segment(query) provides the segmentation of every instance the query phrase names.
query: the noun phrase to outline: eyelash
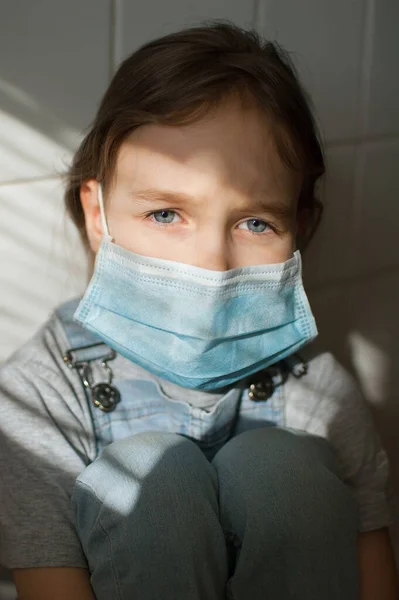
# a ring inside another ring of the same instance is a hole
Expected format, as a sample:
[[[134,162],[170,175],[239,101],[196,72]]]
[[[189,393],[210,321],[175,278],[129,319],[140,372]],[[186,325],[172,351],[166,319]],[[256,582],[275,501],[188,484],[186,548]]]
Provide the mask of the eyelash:
[[[172,212],[176,214],[180,217],[179,212],[174,209],[164,209],[166,208],[155,211],[151,211],[145,214],[144,219],[147,220],[157,214],[164,212]],[[243,221],[242,223],[253,220],[257,220],[261,222],[266,224],[268,228],[275,233],[278,233],[276,226],[269,222],[264,220],[265,219],[260,219],[256,217],[252,217]],[[161,223],[152,218],[152,223],[158,226],[162,227],[166,227],[174,223]],[[255,232],[248,229],[249,234],[260,236],[261,235],[266,235],[268,230],[264,232]]]

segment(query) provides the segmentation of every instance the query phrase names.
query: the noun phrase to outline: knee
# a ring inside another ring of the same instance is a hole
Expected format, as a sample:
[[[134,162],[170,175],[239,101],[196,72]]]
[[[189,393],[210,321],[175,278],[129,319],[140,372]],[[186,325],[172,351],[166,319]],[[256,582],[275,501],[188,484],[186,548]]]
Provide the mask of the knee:
[[[329,471],[335,474],[339,471],[335,455],[331,447],[324,439],[306,434],[302,432],[274,427],[267,427],[247,431],[230,440],[217,454],[213,462],[215,467],[225,469],[229,464],[238,475],[251,476],[267,476],[268,481],[275,478],[294,480],[301,477],[304,473],[311,470],[314,475],[319,471]]]
[[[77,479],[72,496],[72,505],[77,532],[85,549],[98,547],[105,531],[128,543],[133,530],[135,540],[143,549],[168,524],[172,524],[177,537],[195,529],[202,521],[202,517],[215,520],[218,511],[217,496],[217,479],[215,471],[195,444],[182,436],[167,433],[149,432],[135,435],[110,444],[93,463],[86,468]],[[174,543],[171,536],[168,543]]]
[[[306,529],[312,524],[321,531],[328,527],[335,527],[338,521],[352,527],[356,522],[356,505],[350,492],[339,476],[339,468],[334,452],[326,440],[299,432],[270,427],[248,431],[232,439],[216,456],[213,462],[219,477],[219,486],[239,495],[247,508],[251,506],[251,512],[265,514],[266,507],[271,520],[275,520],[276,515],[300,526],[301,521]]]
[[[181,499],[202,486],[204,493],[208,493],[209,497],[217,497],[217,480],[215,472],[200,450],[193,442],[177,434],[154,432],[145,432],[119,440],[106,447],[97,459],[87,467],[77,478],[71,499],[76,513],[83,515],[94,511],[96,506],[102,514],[111,511],[120,515],[130,515],[144,497],[149,499],[148,510],[158,505],[161,496],[165,503],[168,496]]]
[[[155,478],[157,485],[168,482],[172,486],[175,480],[181,480],[183,473],[186,478],[192,473],[196,473],[196,477],[200,477],[204,470],[208,470],[210,466],[197,446],[188,439],[176,434],[159,432],[144,432],[114,442],[105,448],[99,456],[77,478],[76,487],[80,486],[91,489],[102,500],[104,495],[116,490],[120,493],[122,488],[133,487],[145,482],[148,487]]]

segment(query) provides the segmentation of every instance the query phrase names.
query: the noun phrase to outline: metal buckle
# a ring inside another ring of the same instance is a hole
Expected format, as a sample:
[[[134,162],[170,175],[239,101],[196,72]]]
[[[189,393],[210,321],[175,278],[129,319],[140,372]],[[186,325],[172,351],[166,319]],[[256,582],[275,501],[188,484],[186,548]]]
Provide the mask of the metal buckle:
[[[89,390],[90,396],[92,401],[96,407],[105,412],[112,412],[121,399],[120,392],[116,387],[112,385],[113,373],[111,368],[107,362],[116,359],[117,353],[101,342],[84,346],[76,347],[70,349],[66,351],[63,357],[64,362],[68,368],[77,370],[85,387]],[[92,371],[91,363],[101,359],[101,366],[104,370],[108,380],[105,382],[94,383]],[[107,353],[94,356],[89,352],[90,358],[82,358],[79,360],[76,355],[84,356],[88,351],[101,346],[107,347]]]
[[[100,342],[84,346],[76,347],[67,350],[63,356],[63,360],[67,367],[71,369],[74,368],[80,368],[84,365],[91,361],[89,360],[77,360],[74,358],[74,354],[88,350],[96,347],[105,346],[107,349],[107,354],[90,360],[97,360],[101,358],[105,363],[116,358],[116,352],[112,349],[108,348],[104,343]]]

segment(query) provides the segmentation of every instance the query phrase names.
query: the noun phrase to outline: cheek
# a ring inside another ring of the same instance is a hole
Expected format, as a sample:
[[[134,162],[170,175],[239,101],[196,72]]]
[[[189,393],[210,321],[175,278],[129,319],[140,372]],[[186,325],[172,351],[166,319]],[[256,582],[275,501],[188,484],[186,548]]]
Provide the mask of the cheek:
[[[166,249],[164,236],[159,235],[159,232],[155,231],[141,223],[133,223],[127,220],[120,222],[115,222],[112,231],[112,235],[116,244],[124,248],[137,254],[153,257],[164,257]]]
[[[284,262],[292,258],[295,248],[295,238],[294,234],[287,234],[282,237],[275,237],[274,239],[264,243],[244,244],[237,245],[234,250],[234,266],[241,267],[253,265],[270,264],[276,264]]]
[[[295,239],[295,235],[288,235],[284,240],[280,240],[275,244],[273,244],[268,252],[268,256],[267,263],[272,264],[285,262],[291,258],[292,258],[296,248]]]

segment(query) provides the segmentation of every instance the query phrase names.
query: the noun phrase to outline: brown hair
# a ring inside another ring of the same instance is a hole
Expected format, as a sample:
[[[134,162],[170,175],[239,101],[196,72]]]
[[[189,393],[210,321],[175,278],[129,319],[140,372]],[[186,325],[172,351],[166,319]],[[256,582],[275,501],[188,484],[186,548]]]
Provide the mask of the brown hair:
[[[105,94],[91,128],[76,153],[68,174],[65,198],[66,209],[79,231],[86,248],[88,242],[80,196],[80,186],[90,179],[95,179],[108,186],[113,173],[118,151],[122,143],[132,130],[146,124],[183,125],[197,120],[229,95],[238,93],[242,99],[250,97],[271,119],[278,152],[287,165],[302,172],[303,183],[298,202],[298,210],[306,210],[310,221],[307,233],[302,242],[302,247],[315,231],[321,214],[321,205],[315,196],[315,184],[325,170],[323,155],[309,101],[287,53],[274,43],[262,40],[255,31],[247,31],[227,22],[212,22],[202,26],[182,30],[145,44],[123,62],[114,76]]]

